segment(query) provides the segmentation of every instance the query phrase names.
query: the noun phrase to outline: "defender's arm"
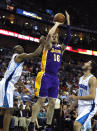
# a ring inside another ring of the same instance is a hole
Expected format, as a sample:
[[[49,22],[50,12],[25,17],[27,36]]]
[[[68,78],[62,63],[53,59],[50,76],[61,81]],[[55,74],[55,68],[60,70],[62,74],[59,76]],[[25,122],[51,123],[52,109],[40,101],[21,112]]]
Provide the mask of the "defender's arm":
[[[28,53],[23,53],[19,55],[18,54],[15,58],[15,62],[19,63],[25,60],[34,58],[35,57],[39,55],[40,55],[40,54],[42,51],[46,42],[45,37],[43,35],[40,39],[40,46],[32,53],[26,54]]]
[[[74,100],[94,100],[96,96],[96,93],[97,81],[96,77],[92,77],[89,82],[90,88],[90,94],[86,96],[72,96],[74,95],[69,96],[69,99]]]

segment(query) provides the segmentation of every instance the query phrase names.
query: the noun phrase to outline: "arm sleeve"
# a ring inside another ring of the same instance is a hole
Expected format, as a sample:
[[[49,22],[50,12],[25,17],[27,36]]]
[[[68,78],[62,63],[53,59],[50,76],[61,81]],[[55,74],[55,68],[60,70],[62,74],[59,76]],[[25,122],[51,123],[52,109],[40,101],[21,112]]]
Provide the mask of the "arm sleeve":
[[[71,29],[70,25],[67,25],[67,37],[64,38],[63,42],[66,47],[69,43],[71,39]]]

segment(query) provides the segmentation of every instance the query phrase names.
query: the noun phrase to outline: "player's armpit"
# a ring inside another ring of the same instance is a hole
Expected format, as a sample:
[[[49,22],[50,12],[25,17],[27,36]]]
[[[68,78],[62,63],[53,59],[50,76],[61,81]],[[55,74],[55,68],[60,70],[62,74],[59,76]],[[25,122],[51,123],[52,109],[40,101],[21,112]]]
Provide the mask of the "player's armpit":
[[[63,54],[67,46],[63,44],[61,46],[62,55]]]

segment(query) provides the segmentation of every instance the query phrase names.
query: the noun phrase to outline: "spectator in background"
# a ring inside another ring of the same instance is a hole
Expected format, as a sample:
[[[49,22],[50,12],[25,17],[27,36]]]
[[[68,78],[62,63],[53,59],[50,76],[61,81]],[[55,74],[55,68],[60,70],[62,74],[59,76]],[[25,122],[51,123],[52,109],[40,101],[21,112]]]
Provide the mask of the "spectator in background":
[[[66,91],[64,91],[60,97],[60,99],[64,101],[64,100],[67,101],[68,101],[68,97],[69,93]]]
[[[93,118],[93,131],[97,131],[97,111],[95,115]]]
[[[71,89],[73,85],[72,84],[70,80],[66,82],[66,85],[68,89]]]
[[[61,104],[60,106],[61,102],[60,99],[56,99],[55,108],[54,113],[53,120],[52,124],[54,129],[54,130],[59,131],[60,131],[61,125],[61,117],[62,115],[61,112],[62,114],[61,109]],[[55,126],[56,124],[56,127],[54,127]]]
[[[22,103],[19,107],[18,114],[18,122],[20,130],[23,131],[24,130],[25,131],[26,129],[26,118],[28,113],[26,109],[25,111],[23,108],[23,106]]]
[[[47,113],[44,107],[40,110],[40,111],[38,115],[38,122],[41,127],[44,127],[46,124],[46,115]]]
[[[25,116],[26,118],[30,118],[31,117],[31,113],[32,113],[31,109],[29,105],[26,105],[25,110]]]
[[[64,120],[63,124],[64,122],[63,126],[64,124],[64,129],[67,131],[73,131],[73,125],[75,118],[76,120],[77,114],[76,109],[73,111],[69,113],[69,112],[66,111],[69,110],[70,104],[69,106],[67,102],[63,107],[64,115]]]
[[[25,111],[23,108],[23,104],[20,104],[19,107],[18,117],[25,117],[26,116]]]
[[[61,93],[63,94],[60,96],[60,99],[67,99],[66,92],[65,91]]]

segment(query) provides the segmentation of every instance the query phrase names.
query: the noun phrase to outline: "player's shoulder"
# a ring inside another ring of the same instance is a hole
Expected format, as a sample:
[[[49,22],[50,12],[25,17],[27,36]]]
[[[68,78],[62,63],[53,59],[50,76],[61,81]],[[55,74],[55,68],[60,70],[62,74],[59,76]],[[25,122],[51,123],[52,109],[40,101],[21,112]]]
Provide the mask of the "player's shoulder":
[[[58,43],[57,47],[61,47],[60,43],[59,45]]]
[[[13,59],[19,54],[15,53],[13,54],[11,59]]]
[[[90,81],[95,80],[97,80],[97,79],[93,74],[90,78]]]
[[[61,49],[61,45],[59,44],[55,47],[60,50]]]
[[[78,80],[80,80],[84,77],[82,76],[78,78],[80,79]]]
[[[89,84],[94,83],[96,83],[97,85],[97,79],[93,74],[89,80]]]
[[[18,55],[18,53],[15,53],[11,56],[13,57]]]
[[[24,57],[28,54],[26,53],[20,53],[22,54],[18,54],[14,56],[14,60],[16,63],[20,63],[23,62]]]

